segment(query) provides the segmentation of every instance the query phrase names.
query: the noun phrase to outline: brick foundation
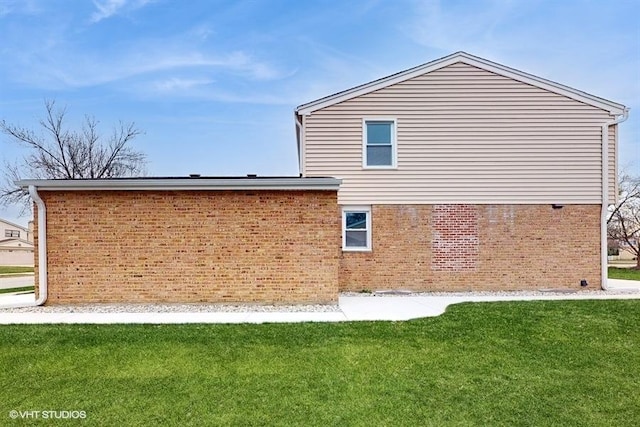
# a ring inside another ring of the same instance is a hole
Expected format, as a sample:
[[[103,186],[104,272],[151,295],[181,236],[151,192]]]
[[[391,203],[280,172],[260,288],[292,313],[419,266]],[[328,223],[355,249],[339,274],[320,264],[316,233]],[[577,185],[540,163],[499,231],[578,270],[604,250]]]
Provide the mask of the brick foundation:
[[[49,304],[108,302],[183,302],[330,303],[338,301],[338,267],[340,248],[340,222],[335,191],[54,191],[41,191],[41,196],[47,206],[47,225]]]
[[[373,248],[372,252],[343,252],[340,261],[340,291],[399,289],[434,291],[564,289],[580,289],[580,279],[586,279],[589,284],[588,289],[600,289],[600,205],[566,205],[561,209],[554,209],[548,205],[375,205],[372,208]]]

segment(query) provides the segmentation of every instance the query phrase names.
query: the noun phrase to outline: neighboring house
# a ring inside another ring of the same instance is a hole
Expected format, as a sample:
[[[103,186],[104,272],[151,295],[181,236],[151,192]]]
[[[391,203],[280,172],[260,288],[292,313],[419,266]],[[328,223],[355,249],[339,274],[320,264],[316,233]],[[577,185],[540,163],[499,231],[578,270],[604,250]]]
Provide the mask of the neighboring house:
[[[608,258],[610,261],[617,260],[627,261],[636,260],[636,255],[629,244],[625,241],[617,241],[613,239],[608,239],[608,250],[609,254],[610,254]],[[631,244],[635,246],[637,245],[637,241],[635,239],[631,239]]]
[[[407,289],[430,291],[600,288],[607,276],[606,205],[616,200],[617,124],[627,117],[627,109],[622,105],[461,52],[297,107],[295,114],[301,177],[185,178],[153,178],[98,180],[25,180],[18,182],[35,197],[39,255],[38,284],[48,284],[48,303],[133,301],[298,303],[303,302],[336,302],[340,291]]]
[[[635,261],[637,258],[635,254],[629,246],[625,243],[625,244],[620,246],[619,251],[618,257],[617,258],[618,260],[631,261]]]
[[[34,248],[32,234],[29,229],[5,220],[0,219],[0,265],[5,266],[34,266]]]
[[[474,56],[461,52],[300,106],[296,110],[298,152],[302,177],[334,176],[343,180],[337,197],[342,213],[342,250],[339,285],[342,290],[401,288],[421,290],[491,289],[515,289],[575,287],[585,283],[599,288],[607,255],[602,214],[603,198],[611,204],[616,198],[617,119],[627,118],[625,106]]]

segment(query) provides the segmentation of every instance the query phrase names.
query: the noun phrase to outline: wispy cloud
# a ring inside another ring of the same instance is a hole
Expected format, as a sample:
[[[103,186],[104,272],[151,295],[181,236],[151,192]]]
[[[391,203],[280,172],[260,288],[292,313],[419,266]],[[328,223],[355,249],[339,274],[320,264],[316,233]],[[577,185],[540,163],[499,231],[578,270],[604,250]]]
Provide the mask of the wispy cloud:
[[[113,16],[124,10],[133,10],[141,8],[153,0],[136,0],[132,1],[126,0],[93,0],[93,3],[97,10],[91,15],[90,22],[92,23],[96,23]]]
[[[462,50],[553,80],[605,97],[626,102],[638,93],[638,85],[633,85],[633,70],[637,70],[640,57],[633,50],[634,40],[632,35],[620,30],[605,32],[601,31],[601,26],[612,19],[611,10],[596,3],[578,9],[564,2],[521,2],[509,0],[487,0],[455,3],[443,0],[415,1],[415,13],[401,23],[400,29],[416,44],[435,50],[436,55],[443,55]],[[602,67],[603,58],[607,58],[607,67]],[[586,34],[599,34],[587,38]],[[569,12],[571,19],[566,19]],[[598,71],[595,79],[594,70]],[[630,77],[621,79],[625,75]]]
[[[192,36],[196,39],[200,41],[206,41],[209,37],[215,33],[211,26],[207,25],[198,25],[189,30],[187,34]]]
[[[296,38],[297,45],[306,57],[309,65],[299,71],[297,78],[291,79],[287,89],[291,91],[292,98],[297,105],[301,104],[353,87],[398,71],[393,65],[369,59],[363,55],[335,47],[306,36]]]
[[[155,81],[152,85],[155,90],[162,92],[180,92],[204,86],[210,85],[216,81],[212,79],[200,78],[190,78],[171,77],[169,78]]]
[[[41,9],[38,5],[34,0],[0,0],[0,18],[13,14],[24,14],[31,15],[36,14],[41,12]]]
[[[64,85],[70,87],[84,87],[110,83],[147,74],[156,73],[171,72],[174,76],[176,71],[202,70],[212,74],[224,71],[237,73],[252,79],[265,80],[278,78],[281,74],[277,69],[266,63],[255,60],[243,52],[239,51],[226,54],[208,54],[197,51],[188,52],[180,49],[169,51],[162,51],[132,52],[128,54],[111,58],[99,58],[94,56],[71,62],[73,66],[65,66],[61,68],[53,67],[53,72]]]
[[[243,51],[222,52],[218,53],[201,48],[191,48],[185,41],[172,42],[161,40],[138,42],[127,47],[125,51],[115,49],[110,51],[92,52],[77,50],[60,39],[54,49],[39,49],[29,52],[14,52],[14,62],[12,68],[16,74],[16,79],[26,83],[48,89],[81,88],[108,84],[139,77],[148,76],[167,82],[166,89],[190,82],[194,74],[206,74],[209,79],[222,73],[245,79],[259,81],[270,81],[283,78],[292,74],[272,64],[258,59]],[[192,85],[201,80],[193,80]]]
[[[415,3],[415,13],[402,26],[403,31],[418,44],[445,52],[453,52],[464,49],[471,50],[480,55],[486,54],[487,48],[501,47],[505,41],[496,35],[496,28],[514,10],[514,2],[507,0],[493,0],[467,3],[463,2],[456,5],[450,2],[443,2],[439,0],[428,0]]]
[[[126,0],[108,0],[101,2],[94,0],[93,2],[97,10],[92,14],[90,22],[96,23],[102,20],[110,17],[117,13],[126,3]]]
[[[188,94],[184,94],[184,96],[193,99],[226,103],[241,104],[274,105],[286,105],[288,106],[295,105],[295,97],[280,93],[258,93],[251,91],[243,93],[239,91],[234,91],[218,87],[205,90],[198,90]]]

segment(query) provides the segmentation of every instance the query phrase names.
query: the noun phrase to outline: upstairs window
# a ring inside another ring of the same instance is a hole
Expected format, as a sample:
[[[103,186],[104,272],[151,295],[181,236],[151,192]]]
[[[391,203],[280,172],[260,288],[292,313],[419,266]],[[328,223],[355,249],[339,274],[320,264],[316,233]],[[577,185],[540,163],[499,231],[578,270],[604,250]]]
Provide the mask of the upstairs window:
[[[371,251],[371,212],[369,207],[345,207],[343,210],[343,250],[348,251]]]
[[[396,121],[393,119],[365,119],[363,127],[364,142],[363,165],[366,168],[394,168],[396,165]]]
[[[5,232],[5,237],[10,237],[19,238],[20,236],[20,231],[16,230],[12,230],[6,229]]]

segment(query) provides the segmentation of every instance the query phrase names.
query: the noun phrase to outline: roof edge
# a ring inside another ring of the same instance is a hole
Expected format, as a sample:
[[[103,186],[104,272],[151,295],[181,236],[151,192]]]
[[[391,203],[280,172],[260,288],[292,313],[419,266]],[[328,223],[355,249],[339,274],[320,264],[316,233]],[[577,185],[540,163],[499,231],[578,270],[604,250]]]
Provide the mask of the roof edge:
[[[16,185],[22,188],[33,186],[40,191],[90,191],[94,190],[107,191],[111,190],[134,191],[160,191],[164,190],[175,191],[181,190],[186,191],[205,190],[209,191],[240,190],[276,190],[280,191],[293,190],[309,191],[313,190],[328,191],[337,191],[342,181],[338,179],[329,177],[307,178],[268,178],[153,178],[109,179],[63,180],[24,180],[16,181]]]
[[[18,242],[27,244],[32,246],[32,248],[34,244],[33,243],[21,238],[2,238],[4,239],[0,239],[0,244],[10,241],[16,241]]]
[[[4,219],[0,218],[0,222],[3,222],[10,225],[11,226],[18,228],[26,232],[30,231],[29,230],[28,227],[25,227],[21,225],[14,223]]]
[[[616,115],[622,114],[628,108],[621,104],[601,98],[556,82],[549,80],[478,57],[465,52],[460,51],[441,58],[346,90],[298,106],[295,111],[298,115],[310,114],[313,112],[375,91],[445,67],[455,63],[460,62],[476,67],[559,94],[604,110]]]

